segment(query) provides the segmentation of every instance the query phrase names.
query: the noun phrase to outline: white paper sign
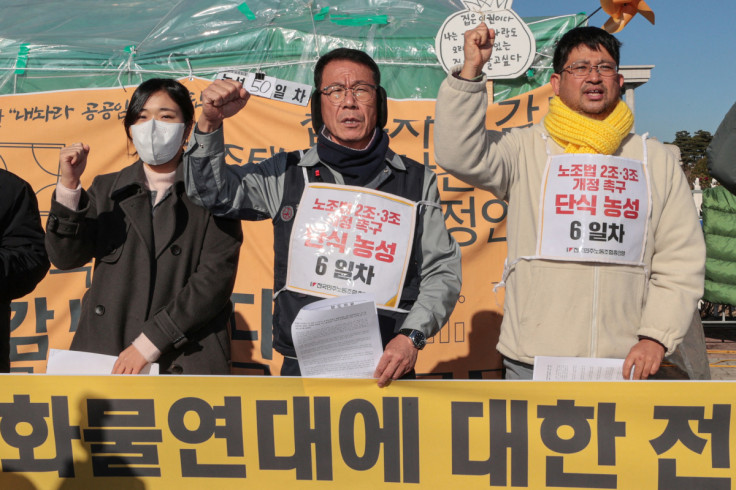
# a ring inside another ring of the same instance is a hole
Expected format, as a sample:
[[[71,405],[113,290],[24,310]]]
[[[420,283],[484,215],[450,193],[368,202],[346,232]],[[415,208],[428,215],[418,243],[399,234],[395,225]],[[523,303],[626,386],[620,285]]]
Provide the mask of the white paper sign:
[[[588,261],[641,265],[643,258],[649,218],[649,186],[646,168],[641,161],[604,155],[588,154],[566,154],[550,157],[542,187],[540,222],[537,255],[544,258],[555,260]]]
[[[315,302],[303,308],[298,314],[292,326],[292,335],[302,376],[307,377],[340,377],[371,378],[383,352],[376,307],[372,295],[362,294],[328,299]]]
[[[624,381],[622,372],[624,359],[597,358],[563,357],[536,356],[534,360],[533,381]]]
[[[98,375],[111,374],[115,363],[118,357],[114,356],[69,350],[50,349],[46,372],[47,374],[70,375]],[[159,375],[159,365],[156,363],[146,365],[139,374]]]
[[[312,89],[310,85],[303,84],[296,82],[284,80],[268,76],[257,77],[255,73],[239,71],[240,70],[226,70],[217,74],[216,79],[231,79],[240,82],[248,92],[252,95],[302,106],[306,106],[309,100]]]
[[[492,55],[488,63],[484,66],[483,71],[489,79],[511,79],[524,75],[532,63],[536,50],[536,41],[530,29],[511,8],[513,0],[462,0],[467,10],[457,12],[446,19],[438,32],[435,41],[436,54],[440,63],[447,73],[454,66],[463,63],[464,33],[468,30],[475,28],[480,22],[484,22],[496,32]]]
[[[293,226],[289,251],[286,287],[291,291],[323,297],[334,297],[348,294],[373,293],[378,308],[397,309],[409,261],[415,226],[416,203],[401,197],[366,188],[322,183],[311,183],[306,188],[302,196]]]

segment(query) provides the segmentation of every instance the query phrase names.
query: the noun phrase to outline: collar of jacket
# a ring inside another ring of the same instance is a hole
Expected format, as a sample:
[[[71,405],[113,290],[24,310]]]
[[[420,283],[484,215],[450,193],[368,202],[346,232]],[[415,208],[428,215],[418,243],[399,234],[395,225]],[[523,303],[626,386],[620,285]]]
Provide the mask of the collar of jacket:
[[[121,200],[136,194],[142,190],[147,189],[147,181],[143,167],[143,161],[139,160],[119,171],[117,176],[110,190],[109,197],[114,200]],[[185,192],[182,165],[179,165],[176,170],[172,193],[179,195]]]

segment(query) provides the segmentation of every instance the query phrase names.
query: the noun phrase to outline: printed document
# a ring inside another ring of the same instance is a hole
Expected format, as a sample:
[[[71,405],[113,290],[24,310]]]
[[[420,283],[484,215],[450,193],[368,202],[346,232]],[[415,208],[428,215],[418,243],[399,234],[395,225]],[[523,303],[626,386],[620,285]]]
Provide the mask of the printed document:
[[[376,367],[383,353],[382,345],[375,302],[372,294],[354,294],[317,301],[301,309],[292,326],[292,335],[301,372],[303,377],[333,377],[372,378]]]
[[[562,357],[536,356],[534,362],[533,381],[625,381],[622,375],[624,359],[596,358]]]

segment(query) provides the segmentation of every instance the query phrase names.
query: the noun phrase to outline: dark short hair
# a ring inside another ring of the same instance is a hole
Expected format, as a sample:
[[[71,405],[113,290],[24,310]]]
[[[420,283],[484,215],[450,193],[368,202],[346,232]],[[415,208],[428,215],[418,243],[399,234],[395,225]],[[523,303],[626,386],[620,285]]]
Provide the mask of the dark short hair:
[[[385,90],[380,85],[380,71],[375,61],[367,54],[358,50],[347,48],[337,48],[320,57],[315,65],[314,72],[314,79],[315,89],[311,97],[311,105],[312,123],[315,133],[319,132],[323,126],[321,97],[320,96],[323,72],[326,66],[332,61],[347,60],[367,67],[371,70],[374,80],[374,84],[378,87],[376,97],[377,118],[376,123],[379,128],[384,128],[387,122],[387,98]]]
[[[324,69],[329,62],[340,60],[345,60],[354,62],[365,66],[369,68],[373,75],[375,85],[380,85],[380,71],[374,60],[365,52],[349,48],[337,48],[320,57],[315,65],[314,72],[314,77],[315,89],[321,90],[322,77]]]
[[[129,139],[131,138],[129,129],[138,119],[146,103],[152,94],[163,91],[166,92],[179,107],[182,112],[184,122],[188,127],[192,124],[194,116],[194,107],[188,89],[179,82],[173,79],[163,78],[154,78],[143,82],[136,89],[131,97],[124,120],[124,126]]]
[[[553,58],[553,68],[555,73],[561,73],[569,56],[571,51],[579,46],[584,45],[592,50],[600,51],[603,47],[613,58],[618,67],[620,60],[620,48],[622,44],[619,40],[609,33],[601,28],[588,26],[574,28],[564,34],[556,46]]]

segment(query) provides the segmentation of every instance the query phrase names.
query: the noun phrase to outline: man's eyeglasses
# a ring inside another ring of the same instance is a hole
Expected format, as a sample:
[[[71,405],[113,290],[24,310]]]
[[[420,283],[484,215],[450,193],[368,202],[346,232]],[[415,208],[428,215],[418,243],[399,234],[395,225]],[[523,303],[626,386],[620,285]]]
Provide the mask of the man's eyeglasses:
[[[584,78],[590,75],[590,74],[594,68],[601,77],[612,77],[616,75],[618,71],[618,67],[614,64],[610,63],[601,63],[597,65],[591,65],[585,62],[576,62],[563,68],[561,71],[567,71],[576,78]]]
[[[376,95],[377,87],[373,85],[365,83],[360,83],[349,88],[339,84],[334,84],[320,90],[320,92],[328,97],[328,99],[332,104],[337,105],[341,103],[345,98],[348,91],[352,93],[354,99],[359,102],[364,103],[370,102],[374,100]]]

